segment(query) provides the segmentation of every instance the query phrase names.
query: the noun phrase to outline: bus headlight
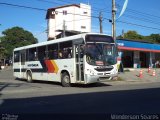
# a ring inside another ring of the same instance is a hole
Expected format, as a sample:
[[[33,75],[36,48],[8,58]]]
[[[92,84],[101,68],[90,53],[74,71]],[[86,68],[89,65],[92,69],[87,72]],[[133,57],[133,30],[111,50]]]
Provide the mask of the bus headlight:
[[[118,72],[117,68],[115,68],[112,73],[113,74],[117,74]]]

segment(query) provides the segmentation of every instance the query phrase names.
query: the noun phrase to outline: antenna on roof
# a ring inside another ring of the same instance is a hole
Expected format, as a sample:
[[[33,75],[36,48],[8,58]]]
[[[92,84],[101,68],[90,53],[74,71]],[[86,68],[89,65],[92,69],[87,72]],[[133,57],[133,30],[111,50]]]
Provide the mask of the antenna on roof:
[[[88,1],[88,5],[90,5],[90,4],[89,0]]]

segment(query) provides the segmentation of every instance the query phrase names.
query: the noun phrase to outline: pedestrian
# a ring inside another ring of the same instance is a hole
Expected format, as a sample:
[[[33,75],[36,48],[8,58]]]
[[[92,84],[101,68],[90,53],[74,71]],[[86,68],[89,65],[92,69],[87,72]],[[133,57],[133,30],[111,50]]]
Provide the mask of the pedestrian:
[[[158,59],[155,63],[155,67],[158,68],[159,68],[160,61],[159,63]]]

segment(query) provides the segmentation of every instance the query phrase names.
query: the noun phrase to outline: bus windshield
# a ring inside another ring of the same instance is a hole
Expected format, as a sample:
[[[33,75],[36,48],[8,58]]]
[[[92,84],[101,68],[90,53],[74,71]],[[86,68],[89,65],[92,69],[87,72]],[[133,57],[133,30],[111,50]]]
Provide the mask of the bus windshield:
[[[105,43],[97,43],[93,42],[95,43],[87,43],[86,46],[86,59],[88,64],[93,65],[101,66],[108,65],[112,65],[116,64],[117,61],[116,56],[117,58],[116,50],[116,46],[115,44]]]

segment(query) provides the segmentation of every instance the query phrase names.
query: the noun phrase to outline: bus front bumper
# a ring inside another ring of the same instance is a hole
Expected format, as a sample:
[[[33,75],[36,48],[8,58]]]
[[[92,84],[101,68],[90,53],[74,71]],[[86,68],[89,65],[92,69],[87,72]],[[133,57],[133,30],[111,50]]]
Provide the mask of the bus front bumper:
[[[114,74],[104,75],[86,75],[88,74],[85,75],[86,79],[86,84],[98,82],[109,81],[117,78],[118,76],[118,74]]]

